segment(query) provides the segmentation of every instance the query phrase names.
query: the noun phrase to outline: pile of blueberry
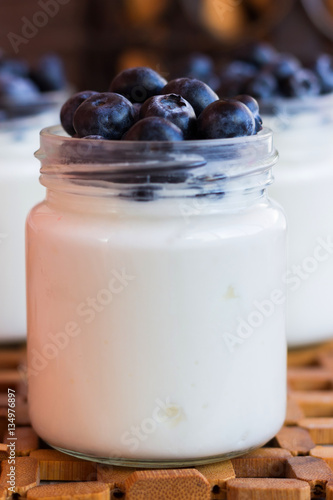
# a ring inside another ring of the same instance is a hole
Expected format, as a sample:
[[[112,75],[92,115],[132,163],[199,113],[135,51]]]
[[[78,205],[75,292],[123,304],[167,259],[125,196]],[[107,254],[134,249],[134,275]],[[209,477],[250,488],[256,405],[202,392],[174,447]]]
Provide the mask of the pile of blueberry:
[[[61,122],[64,129],[70,136],[80,138],[137,141],[178,141],[196,139],[208,139],[229,138],[254,135],[263,128],[256,100],[247,95],[239,95],[231,99],[220,99],[210,86],[197,79],[185,77],[172,80],[168,82],[154,70],[144,67],[138,67],[125,70],[116,76],[112,81],[108,92],[100,93],[92,91],[83,91],[72,96],[63,106],[61,112]]]
[[[32,112],[36,112],[36,106],[43,101],[46,92],[58,91],[65,89],[67,85],[64,68],[61,59],[57,56],[52,54],[46,55],[39,59],[35,66],[30,66],[25,60],[13,59],[8,57],[0,51],[0,105],[1,117],[15,116]]]
[[[299,98],[329,93],[333,92],[333,56],[326,54],[319,55],[315,61],[307,66],[303,65],[299,59],[288,53],[284,54],[276,51],[270,44],[258,43],[252,45],[238,55],[236,59],[224,65],[220,74],[221,84],[218,91],[219,95],[230,96],[239,93],[247,93],[259,100],[263,100],[275,97]]]

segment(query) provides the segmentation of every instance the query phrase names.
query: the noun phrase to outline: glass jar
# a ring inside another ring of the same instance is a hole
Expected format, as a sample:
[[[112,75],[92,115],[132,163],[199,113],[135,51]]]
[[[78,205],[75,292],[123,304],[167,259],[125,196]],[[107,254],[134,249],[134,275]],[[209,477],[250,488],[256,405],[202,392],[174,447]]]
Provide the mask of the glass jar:
[[[270,195],[282,205],[286,213],[289,227],[288,260],[288,270],[285,276],[288,297],[287,306],[287,338],[289,347],[297,347],[327,340],[333,337],[333,315],[332,311],[333,279],[333,147],[332,139],[333,125],[333,95],[303,99],[280,99],[265,108],[264,123],[273,129],[275,140],[280,156],[279,167],[275,173],[275,182],[269,189]]]
[[[286,347],[284,326],[285,218],[280,208],[266,197],[266,187],[272,181],[271,168],[277,158],[269,129],[251,137],[224,140],[151,143],[83,140],[63,137],[61,127],[42,131],[40,149],[37,155],[41,162],[41,182],[47,189],[46,200],[31,211],[27,223],[28,335],[28,370],[30,415],[35,431],[50,445],[65,452],[92,460],[114,464],[153,467],[200,464],[238,455],[263,444],[273,437],[283,423],[285,412],[286,384]]]
[[[26,340],[26,297],[25,274],[25,247],[24,236],[25,220],[30,209],[45,197],[45,190],[38,182],[39,175],[38,164],[33,156],[34,151],[38,148],[38,136],[40,129],[56,119],[59,113],[59,109],[54,102],[53,107],[34,115],[13,118],[0,121],[0,146],[1,150],[0,173],[0,297],[0,343],[11,343]]]

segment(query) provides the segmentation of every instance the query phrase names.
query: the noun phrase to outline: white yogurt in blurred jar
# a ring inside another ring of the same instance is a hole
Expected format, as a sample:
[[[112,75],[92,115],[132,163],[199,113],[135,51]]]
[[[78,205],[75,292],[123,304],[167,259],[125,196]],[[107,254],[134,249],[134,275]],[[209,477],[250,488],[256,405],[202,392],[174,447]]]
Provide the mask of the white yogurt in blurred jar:
[[[291,99],[275,100],[271,115],[263,115],[264,124],[273,130],[276,145],[280,156],[279,167],[274,171],[275,181],[269,189],[270,195],[282,205],[286,213],[289,228],[288,259],[288,271],[285,278],[288,290],[287,313],[287,338],[290,348],[324,341],[333,338],[333,310],[332,306],[333,288],[333,113],[333,95],[327,95],[303,100]]]
[[[59,107],[54,105],[51,109],[32,116],[0,121],[0,247],[0,342],[10,343],[24,340],[26,336],[26,297],[25,274],[25,219],[31,207],[44,198],[45,189],[38,183],[39,173],[38,163],[33,155],[39,144],[39,130],[47,124],[59,121]]]
[[[229,140],[168,143],[93,142],[59,137],[60,130],[48,129],[41,135],[41,149],[38,154],[42,164],[42,182],[47,188],[47,199],[31,211],[27,223],[28,353],[29,404],[32,424],[41,437],[54,447],[83,457],[115,464],[156,467],[204,463],[243,453],[268,441],[281,427],[285,416],[286,366],[286,348],[284,327],[285,219],[281,209],[267,198],[265,190],[271,179],[271,166],[277,161],[270,132],[265,130],[257,136]],[[183,168],[186,175],[182,181],[166,183],[165,177],[180,174]]]

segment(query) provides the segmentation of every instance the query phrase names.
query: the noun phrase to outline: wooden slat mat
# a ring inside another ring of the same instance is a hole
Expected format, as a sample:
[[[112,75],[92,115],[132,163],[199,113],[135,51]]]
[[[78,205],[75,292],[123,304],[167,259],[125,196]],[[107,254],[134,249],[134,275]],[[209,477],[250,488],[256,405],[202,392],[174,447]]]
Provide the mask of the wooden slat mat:
[[[146,470],[103,465],[77,459],[48,448],[38,437],[30,426],[27,402],[27,388],[24,379],[25,352],[23,347],[0,349],[0,456],[1,464],[0,487],[0,500],[23,498],[45,500],[105,500],[186,500],[301,500],[326,498],[333,500],[333,342],[289,353],[288,384],[288,408],[285,425],[274,438],[264,447],[248,454],[228,461],[192,468],[157,470]],[[8,387],[16,390],[16,436],[15,493],[9,490],[10,467],[8,443]]]

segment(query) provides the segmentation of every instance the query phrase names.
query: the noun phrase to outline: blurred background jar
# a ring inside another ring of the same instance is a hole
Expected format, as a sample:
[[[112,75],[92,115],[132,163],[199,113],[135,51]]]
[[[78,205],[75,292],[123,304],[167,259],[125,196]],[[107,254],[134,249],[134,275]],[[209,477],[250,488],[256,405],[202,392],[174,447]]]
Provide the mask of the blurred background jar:
[[[26,216],[33,205],[42,200],[45,192],[38,183],[39,170],[33,155],[38,147],[40,129],[51,123],[58,121],[59,111],[61,105],[68,95],[67,85],[61,61],[53,55],[45,56],[37,61],[36,66],[32,67],[24,60],[2,54],[0,58],[0,149],[1,153],[0,170],[0,334],[0,343],[11,343],[25,340],[26,334],[25,253],[24,229]]]

